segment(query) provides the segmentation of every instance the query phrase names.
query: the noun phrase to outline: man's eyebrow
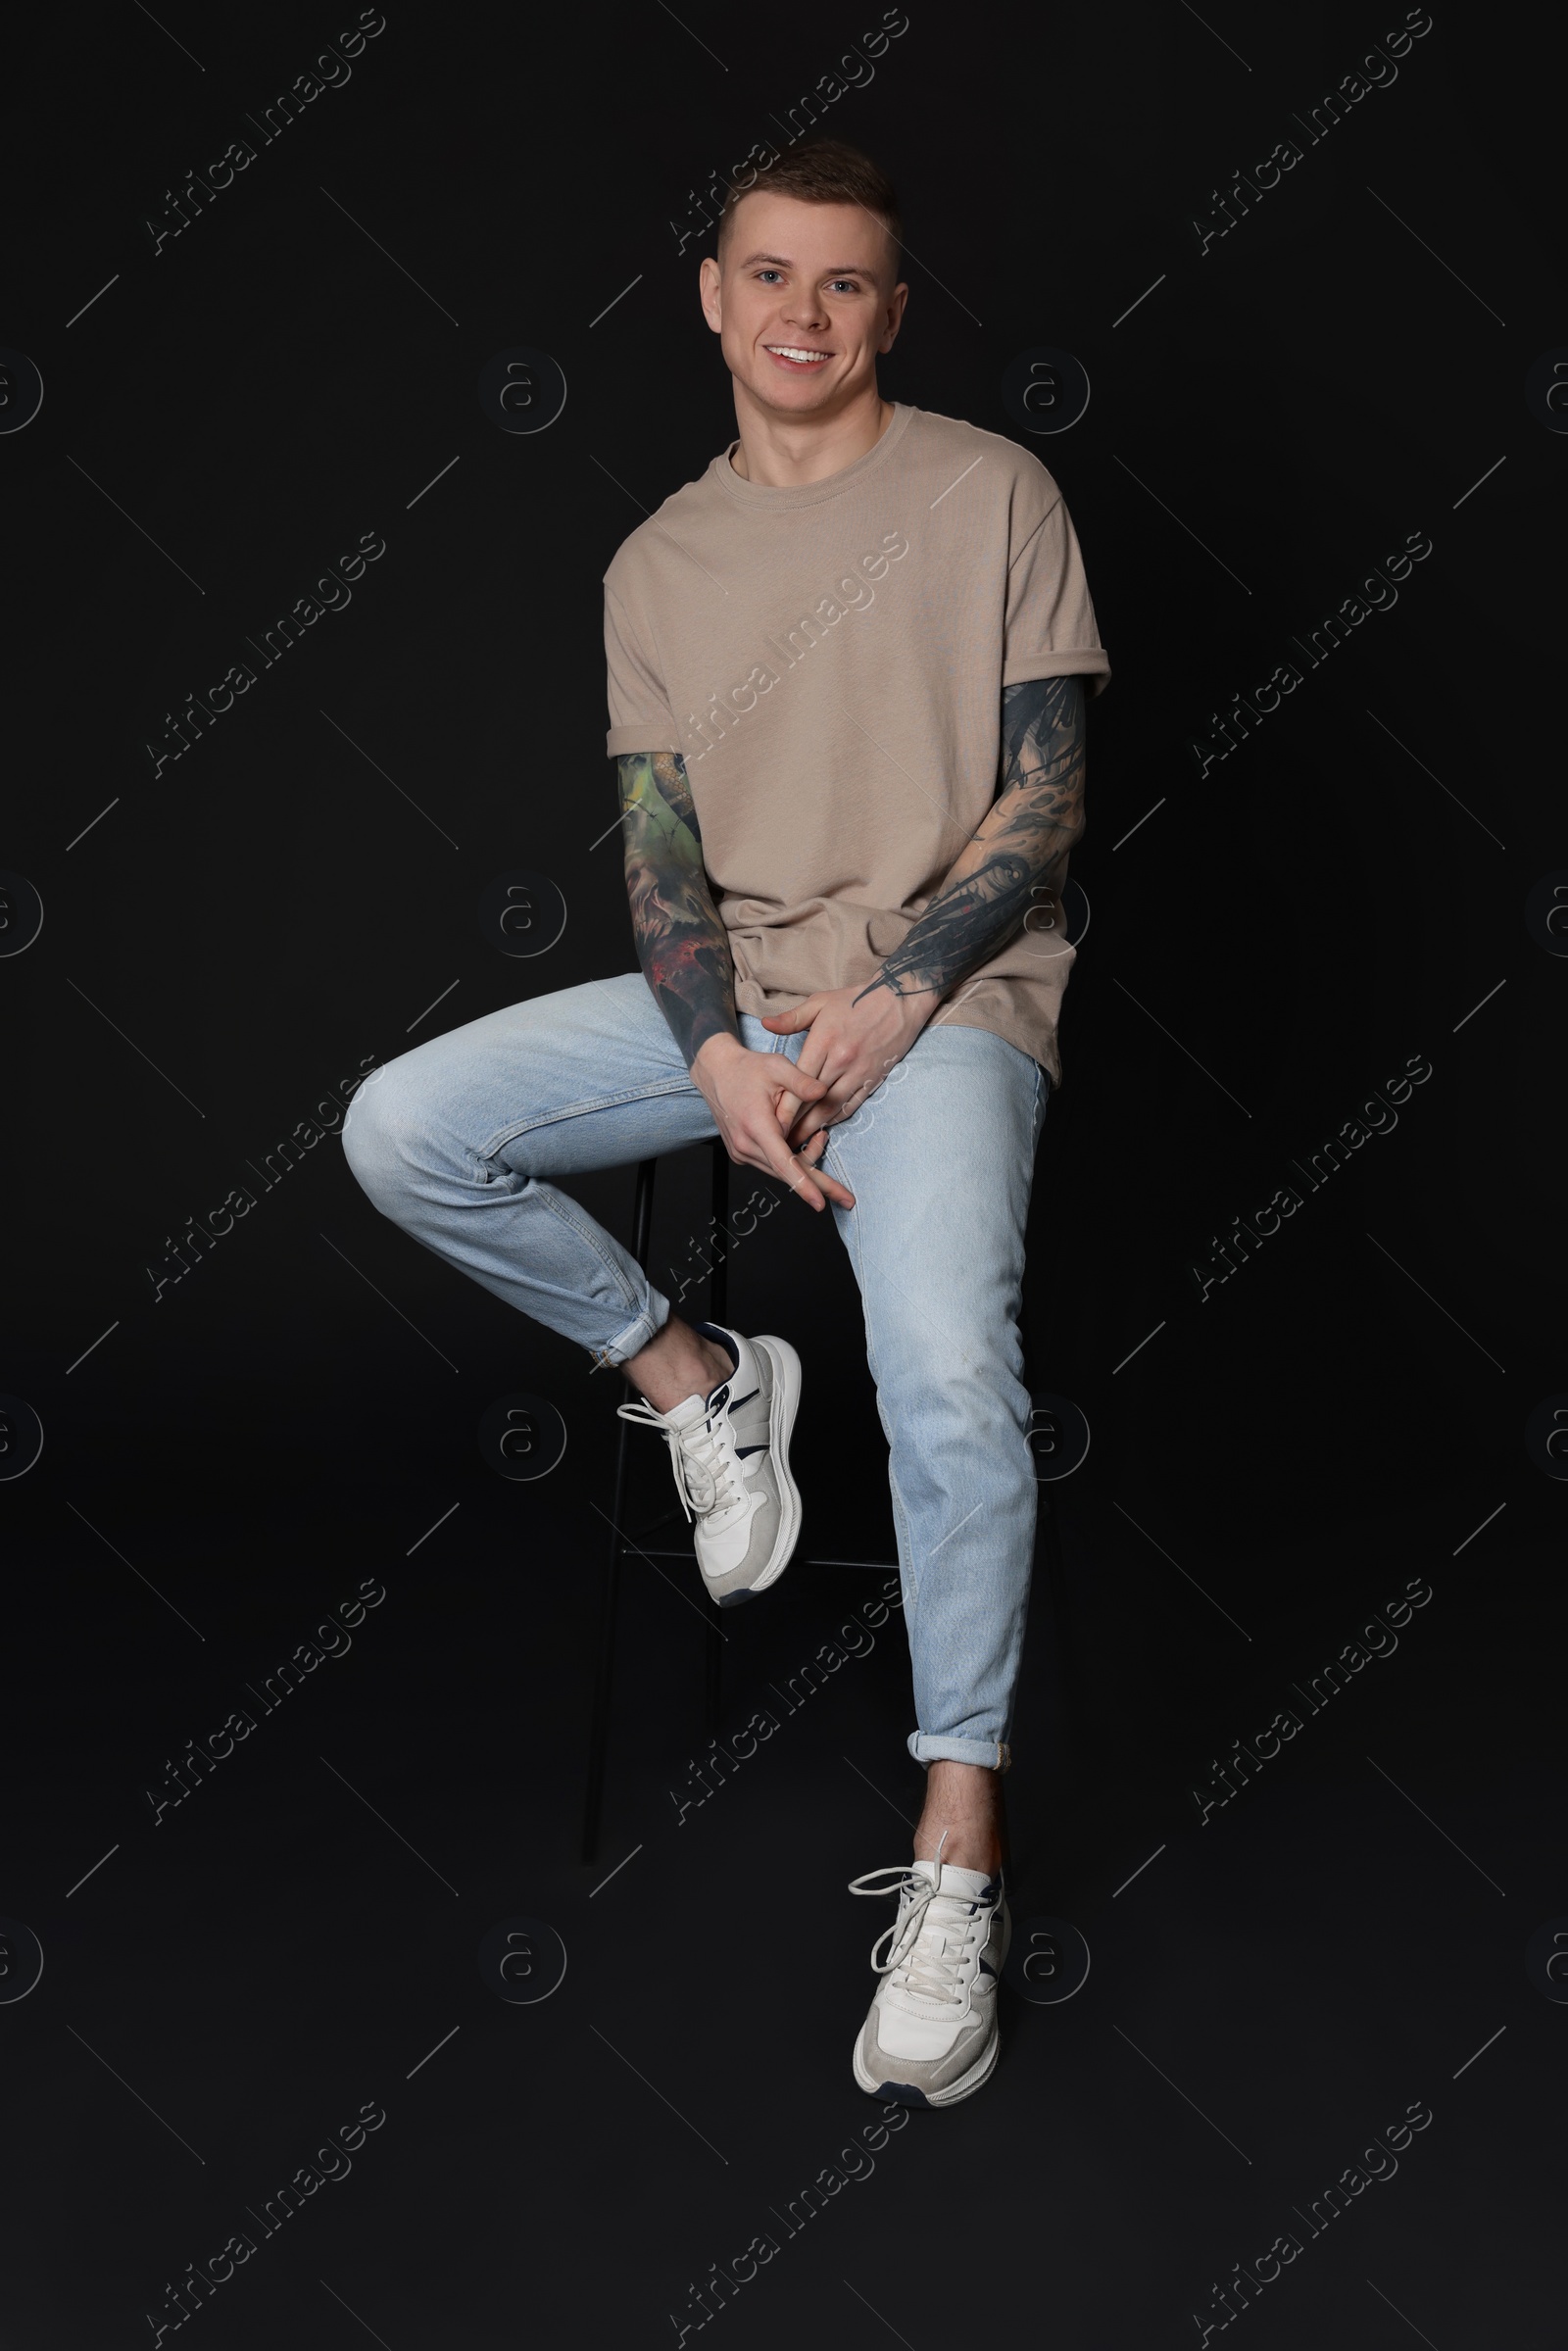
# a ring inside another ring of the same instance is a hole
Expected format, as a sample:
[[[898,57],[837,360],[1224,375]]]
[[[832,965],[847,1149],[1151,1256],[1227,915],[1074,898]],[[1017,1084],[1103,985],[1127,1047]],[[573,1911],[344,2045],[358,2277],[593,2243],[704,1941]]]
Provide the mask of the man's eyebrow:
[[[788,258],[768,253],[752,253],[736,266],[744,269],[760,263],[768,264],[785,268],[796,268],[796,264]],[[862,263],[832,267],[822,271],[823,275],[849,275],[875,276],[875,270]]]

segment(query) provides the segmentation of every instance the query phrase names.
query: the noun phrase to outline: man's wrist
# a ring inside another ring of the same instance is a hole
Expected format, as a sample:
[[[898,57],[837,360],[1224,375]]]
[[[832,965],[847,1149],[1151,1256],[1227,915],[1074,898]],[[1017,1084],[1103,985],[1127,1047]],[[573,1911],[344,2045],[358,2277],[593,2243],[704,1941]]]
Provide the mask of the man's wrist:
[[[890,994],[896,999],[899,1016],[907,1026],[911,1040],[918,1035],[937,1009],[940,999],[935,991],[911,982],[909,974],[891,971],[886,963],[858,998],[857,1002],[877,992]]]
[[[709,1033],[692,1056],[688,1067],[695,1077],[701,1064],[710,1069],[719,1065],[731,1050],[744,1053],[746,1049],[737,1031],[726,1028],[717,1028]]]

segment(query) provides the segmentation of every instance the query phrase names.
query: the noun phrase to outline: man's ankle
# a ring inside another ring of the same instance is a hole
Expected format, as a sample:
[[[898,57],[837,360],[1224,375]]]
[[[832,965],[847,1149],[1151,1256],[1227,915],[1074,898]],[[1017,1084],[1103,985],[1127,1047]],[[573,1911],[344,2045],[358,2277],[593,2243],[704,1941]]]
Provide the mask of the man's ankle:
[[[1000,1841],[984,1837],[962,1837],[951,1832],[941,1849],[940,1859],[943,1866],[979,1870],[991,1878],[1001,1874],[1004,1859]],[[913,1855],[917,1860],[936,1861],[939,1837],[916,1836]]]
[[[695,1393],[707,1397],[734,1367],[724,1347],[682,1323],[676,1324],[672,1315],[648,1347],[621,1366],[630,1383],[657,1410],[667,1412]]]
[[[994,1877],[1002,1868],[1005,1857],[1005,1837],[1000,1782],[993,1770],[935,1759],[928,1768],[926,1800],[915,1832],[914,1858],[933,1862],[939,1855],[943,1864],[981,1870]]]

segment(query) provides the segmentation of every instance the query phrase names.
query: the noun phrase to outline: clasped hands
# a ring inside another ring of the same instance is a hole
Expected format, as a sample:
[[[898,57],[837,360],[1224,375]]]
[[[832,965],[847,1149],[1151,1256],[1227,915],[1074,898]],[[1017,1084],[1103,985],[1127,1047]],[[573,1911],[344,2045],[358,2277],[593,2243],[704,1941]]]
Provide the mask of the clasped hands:
[[[855,1196],[821,1166],[829,1127],[853,1116],[906,1055],[936,1007],[936,996],[922,991],[904,996],[881,984],[865,990],[849,987],[815,993],[790,1011],[761,1017],[761,1025],[779,1036],[808,1030],[796,1060],[747,1050],[733,1034],[710,1037],[691,1065],[732,1158],[779,1176],[815,1211],[831,1202],[853,1209]],[[808,1094],[793,1093],[782,1079],[784,1067],[810,1083]]]

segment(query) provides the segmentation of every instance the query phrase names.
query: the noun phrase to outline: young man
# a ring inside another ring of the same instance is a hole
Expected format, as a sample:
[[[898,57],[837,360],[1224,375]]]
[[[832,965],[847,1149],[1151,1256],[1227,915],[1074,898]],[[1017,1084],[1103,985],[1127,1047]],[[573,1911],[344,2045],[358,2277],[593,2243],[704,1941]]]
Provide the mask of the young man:
[[[486,1016],[399,1057],[357,1097],[343,1133],[354,1171],[379,1208],[496,1294],[623,1370],[642,1399],[617,1408],[665,1437],[707,1590],[727,1606],[776,1582],[798,1542],[802,1508],[788,1454],[803,1367],[790,1342],[681,1319],[631,1257],[552,1180],[721,1136],[732,1159],[782,1179],[813,1213],[830,1207],[858,1277],[890,1470],[918,1727],[906,1743],[928,1774],[912,1862],[855,1881],[854,1892],[898,1895],[898,1915],[871,1954],[882,1981],[854,2049],[855,2080],[878,2097],[944,2106],[976,2090],[996,2064],[996,1994],[1006,1944],[1001,1796],[1030,1577],[1037,1500],[1017,1316],[1035,1147],[1059,1063],[1055,1022],[1073,955],[1061,932],[1059,895],[1083,822],[1084,699],[1108,679],[1075,536],[1054,480],[1009,439],[879,396],[875,362],[894,345],[906,301],[895,191],[864,155],[825,138],[788,152],[728,196],[700,296],[733,379],[738,439],[623,543],[605,575],[611,755],[617,759],[628,890],[641,971],[558,992]]]

